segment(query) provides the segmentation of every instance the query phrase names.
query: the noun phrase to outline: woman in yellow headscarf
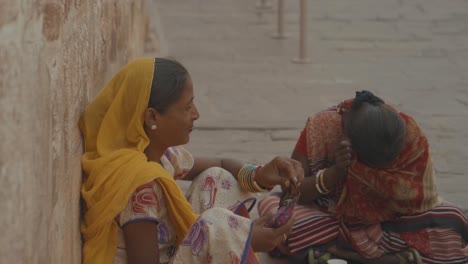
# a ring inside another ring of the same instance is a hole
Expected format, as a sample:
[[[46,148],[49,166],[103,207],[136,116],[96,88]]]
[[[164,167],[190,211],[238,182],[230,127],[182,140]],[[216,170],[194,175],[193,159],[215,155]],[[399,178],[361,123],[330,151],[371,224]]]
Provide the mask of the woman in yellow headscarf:
[[[176,61],[159,58],[143,58],[131,62],[121,69],[86,109],[80,120],[80,126],[85,142],[85,151],[81,162],[86,175],[82,187],[82,196],[86,203],[86,213],[81,227],[84,239],[83,260],[85,264],[96,263],[258,263],[254,252],[269,251],[282,241],[292,227],[292,219],[284,226],[274,229],[262,227],[269,217],[263,217],[253,222],[248,217],[248,212],[255,202],[250,193],[269,190],[278,183],[288,188],[290,181],[300,182],[303,178],[303,171],[300,163],[290,159],[277,157],[263,166],[246,165],[238,161],[226,159],[206,159],[194,158],[181,145],[188,143],[195,120],[200,117],[195,105],[192,81],[186,69]],[[176,183],[176,179],[191,180],[192,184],[185,196]]]

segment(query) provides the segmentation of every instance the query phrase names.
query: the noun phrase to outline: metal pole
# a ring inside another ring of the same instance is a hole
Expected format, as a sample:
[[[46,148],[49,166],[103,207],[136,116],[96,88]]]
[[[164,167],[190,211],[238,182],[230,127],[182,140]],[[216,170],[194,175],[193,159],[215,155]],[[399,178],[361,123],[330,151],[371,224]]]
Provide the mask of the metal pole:
[[[266,0],[261,0],[257,3],[256,7],[257,11],[265,11],[270,10],[272,9],[272,5]]]
[[[308,56],[308,32],[307,5],[307,1],[309,0],[300,0],[300,26],[299,47],[299,57],[292,60],[294,61],[292,62],[305,64],[306,63],[310,63],[310,59]]]
[[[284,0],[278,0],[278,8],[277,27],[277,31],[272,37],[276,39],[281,39],[286,38],[286,35],[284,33]]]

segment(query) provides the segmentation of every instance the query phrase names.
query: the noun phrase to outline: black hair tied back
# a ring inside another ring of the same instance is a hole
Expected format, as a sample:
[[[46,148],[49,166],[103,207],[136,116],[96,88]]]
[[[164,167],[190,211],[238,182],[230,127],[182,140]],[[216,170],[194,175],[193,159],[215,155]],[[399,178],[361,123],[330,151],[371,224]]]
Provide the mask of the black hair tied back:
[[[362,105],[363,103],[367,103],[375,106],[386,103],[383,100],[376,96],[372,93],[366,90],[362,90],[364,91],[357,91],[356,94],[355,98],[351,105],[351,110],[355,110],[359,109]]]
[[[405,139],[405,123],[398,112],[385,105],[384,101],[370,92],[365,90],[360,92],[356,92],[356,96],[351,105],[348,117],[344,123],[344,130],[350,141],[360,160],[370,164],[379,166],[388,164],[396,159],[404,147]]]

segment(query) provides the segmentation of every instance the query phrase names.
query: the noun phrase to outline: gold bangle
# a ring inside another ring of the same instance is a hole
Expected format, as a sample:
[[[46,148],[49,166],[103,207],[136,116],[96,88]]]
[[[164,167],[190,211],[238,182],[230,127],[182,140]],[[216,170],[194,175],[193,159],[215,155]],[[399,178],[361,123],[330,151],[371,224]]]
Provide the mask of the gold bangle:
[[[257,173],[260,168],[262,168],[262,166],[258,166],[255,170],[253,174],[252,175],[252,182],[254,186],[258,193],[259,192],[268,192],[272,190],[274,188],[270,187],[271,188],[261,186],[257,183],[256,179]]]
[[[326,193],[324,191],[320,189],[320,187],[318,183],[316,183],[315,186],[317,190],[320,194],[324,195]]]
[[[326,193],[324,194],[328,194],[330,191],[325,185],[324,183],[323,176],[326,169],[324,169],[320,171],[319,179],[320,183],[320,185],[321,189]]]
[[[238,174],[238,181],[241,187],[245,190],[251,192],[259,192],[263,190],[255,183],[254,184],[253,178],[252,178],[258,166],[249,164],[244,166],[240,169],[240,170]]]
[[[320,194],[324,195],[325,193],[322,189],[320,185],[320,177],[322,172],[321,170],[316,173],[315,181],[315,185],[316,189]]]

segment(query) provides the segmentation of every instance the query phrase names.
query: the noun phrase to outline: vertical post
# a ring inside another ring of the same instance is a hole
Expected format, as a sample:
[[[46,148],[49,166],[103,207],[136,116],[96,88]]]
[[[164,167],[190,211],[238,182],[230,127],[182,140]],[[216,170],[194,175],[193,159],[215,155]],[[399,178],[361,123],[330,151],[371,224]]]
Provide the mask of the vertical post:
[[[307,1],[309,0],[300,0],[300,26],[299,47],[299,54],[298,58],[293,59],[293,62],[305,64],[306,63],[310,63],[310,59],[308,56],[308,29],[307,8]]]
[[[272,5],[266,0],[261,0],[257,3],[256,7],[257,11],[261,11],[259,12],[270,10],[272,9]]]
[[[277,24],[277,31],[272,37],[276,39],[281,39],[286,38],[286,37],[284,33],[284,0],[278,0],[278,5]]]

